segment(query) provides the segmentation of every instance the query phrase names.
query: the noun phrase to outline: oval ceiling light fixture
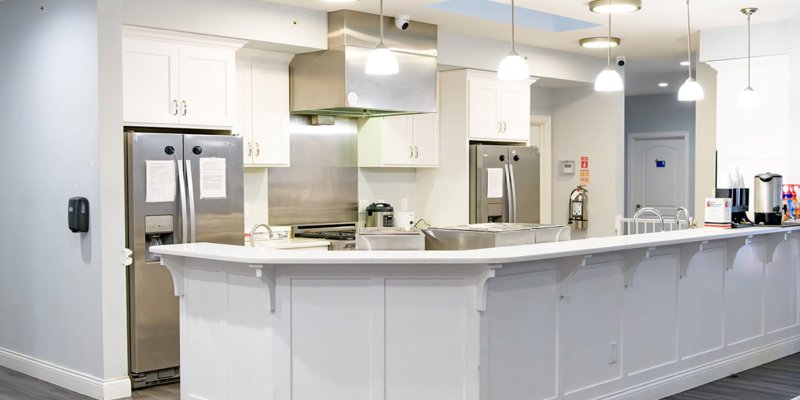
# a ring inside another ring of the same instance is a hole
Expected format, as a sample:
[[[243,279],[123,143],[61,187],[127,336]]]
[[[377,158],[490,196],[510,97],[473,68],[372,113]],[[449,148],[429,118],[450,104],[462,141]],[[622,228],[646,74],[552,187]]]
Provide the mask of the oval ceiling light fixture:
[[[657,85],[660,87],[665,88],[663,87],[667,87],[670,85],[666,82],[661,82]]]
[[[691,56],[691,41],[690,8],[689,0],[686,1],[687,11],[687,30],[688,34],[687,41],[687,52],[689,64],[688,67],[688,78],[680,88],[678,94],[678,101],[696,101],[704,99],[704,91],[701,85],[692,77]]]
[[[607,66],[597,77],[595,81],[594,90],[600,92],[617,92],[622,91],[624,87],[622,79],[618,72],[611,66],[610,58],[611,46],[607,46]],[[608,13],[608,28],[607,43],[612,43],[611,28],[611,13]],[[604,0],[608,5],[612,4],[612,0]]]
[[[617,37],[590,37],[578,40],[581,47],[588,48],[599,48],[616,47],[621,44],[621,39]]]
[[[498,67],[497,74],[499,80],[526,80],[530,78],[529,68],[526,60],[517,53],[515,49],[515,9],[514,0],[511,0],[511,42],[512,48],[510,52],[501,62]]]
[[[399,64],[396,55],[388,48],[384,45],[384,27],[383,4],[383,0],[380,0],[380,41],[377,47],[369,54],[365,64],[365,73],[369,75],[393,75],[399,73]]]
[[[751,25],[751,15],[757,11],[757,8],[744,8],[740,11],[747,16],[748,32],[748,59],[747,78],[748,76],[747,86],[740,94],[737,101],[737,107],[745,109],[752,109],[759,108],[761,104],[760,97],[754,90],[751,85],[751,31],[750,33]]]
[[[624,13],[637,11],[641,9],[641,0],[614,0],[610,1],[604,0],[594,0],[589,3],[590,11],[600,13]]]

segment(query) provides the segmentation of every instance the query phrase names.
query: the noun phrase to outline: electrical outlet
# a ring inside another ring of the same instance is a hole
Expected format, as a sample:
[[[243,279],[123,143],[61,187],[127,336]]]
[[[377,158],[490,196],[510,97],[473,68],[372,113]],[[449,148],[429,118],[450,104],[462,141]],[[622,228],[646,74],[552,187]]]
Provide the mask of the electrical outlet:
[[[611,342],[610,346],[609,359],[609,364],[616,364],[618,361],[618,353],[619,347],[618,342],[614,341],[616,342]]]

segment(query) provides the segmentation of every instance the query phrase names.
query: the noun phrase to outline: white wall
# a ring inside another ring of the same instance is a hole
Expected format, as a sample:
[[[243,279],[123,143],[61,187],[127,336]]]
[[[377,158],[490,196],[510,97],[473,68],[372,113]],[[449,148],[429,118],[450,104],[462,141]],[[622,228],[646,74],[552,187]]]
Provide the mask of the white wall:
[[[0,185],[6,189],[0,232],[0,251],[4,256],[0,274],[0,363],[45,378],[55,376],[59,383],[95,397],[101,396],[106,379],[125,375],[127,367],[125,343],[124,303],[124,269],[120,264],[123,232],[119,224],[121,217],[121,116],[118,25],[113,20],[117,4],[106,0],[99,8],[96,0],[65,0],[49,5],[44,15],[39,12],[38,5],[27,1],[0,2],[0,36],[14,39],[0,41],[0,118],[3,122],[4,145],[0,149]],[[74,195],[89,198],[91,209],[90,232],[83,234],[71,233],[66,226],[67,200]],[[98,25],[98,16],[112,18]],[[73,372],[78,375],[60,376],[57,372]],[[117,152],[102,153],[116,146]],[[106,236],[104,230],[117,227]],[[113,347],[104,353],[104,344]],[[129,385],[123,377],[121,386]]]
[[[416,186],[416,169],[412,168],[359,168],[358,177],[359,205],[362,205],[377,202],[381,200],[392,205],[395,211],[416,211],[415,204]],[[407,205],[406,210],[401,209],[404,201]],[[359,207],[359,213],[365,212],[363,207]],[[421,215],[416,217],[421,219]]]
[[[716,70],[704,63],[700,63],[696,71],[696,79],[704,89],[706,98],[702,101],[696,103],[695,148],[695,217],[700,227],[704,223],[705,197],[715,197],[715,161],[717,127],[716,114],[716,102],[717,98],[716,83]]]
[[[614,221],[616,216],[623,214],[624,196],[624,95],[620,93],[596,93],[591,86],[553,90],[552,139],[554,177],[552,202],[553,212],[552,223],[565,225],[568,221],[568,205],[569,195],[579,182],[579,175],[577,171],[574,175],[562,175],[557,172],[560,161],[568,160],[579,161],[581,156],[589,156],[590,182],[587,188],[589,192],[589,226],[586,232],[573,231],[573,239],[614,235]]]
[[[543,88],[539,87],[535,84],[532,84],[531,91],[530,114],[533,115],[551,116],[553,105],[553,92],[559,89]]]

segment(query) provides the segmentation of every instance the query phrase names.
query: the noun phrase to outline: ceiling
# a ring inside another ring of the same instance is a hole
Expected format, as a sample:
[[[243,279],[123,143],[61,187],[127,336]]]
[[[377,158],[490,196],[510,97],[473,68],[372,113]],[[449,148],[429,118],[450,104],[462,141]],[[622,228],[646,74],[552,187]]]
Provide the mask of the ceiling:
[[[640,86],[636,81],[653,82],[654,93],[666,90],[656,87],[660,76],[675,80],[681,68],[679,62],[686,57],[686,3],[682,0],[642,0],[642,10],[633,13],[612,15],[612,35],[622,38],[622,45],[612,50],[612,56],[623,55],[627,57],[626,76],[630,85]],[[607,15],[588,11],[588,0],[515,0],[515,5],[519,8],[516,41],[527,45],[601,57],[605,56],[605,49],[584,49],[577,45],[580,38],[607,35]],[[466,35],[498,40],[510,40],[510,0],[384,0],[385,15],[409,14],[415,20],[436,24],[440,29]],[[700,30],[747,24],[739,9],[745,7],[758,7],[759,11],[752,17],[755,31],[758,23],[800,18],[799,0],[696,0],[691,4],[693,34]],[[332,11],[344,8],[378,14],[379,0],[360,0],[348,3],[334,3],[315,0],[270,0],[270,2],[305,8]],[[680,81],[667,88],[668,93],[677,91]],[[508,22],[502,20],[503,10],[508,16]],[[692,47],[697,48],[696,40]]]

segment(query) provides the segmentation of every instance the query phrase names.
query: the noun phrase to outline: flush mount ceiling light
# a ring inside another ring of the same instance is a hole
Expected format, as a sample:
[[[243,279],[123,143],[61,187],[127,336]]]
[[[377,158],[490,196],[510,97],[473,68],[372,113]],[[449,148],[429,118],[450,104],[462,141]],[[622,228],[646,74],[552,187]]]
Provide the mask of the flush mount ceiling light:
[[[689,0],[686,1],[687,9],[687,29],[688,33],[687,44],[687,53],[689,62],[688,69],[688,78],[680,88],[678,94],[678,101],[696,101],[704,99],[704,91],[701,85],[692,77],[691,58],[691,38],[690,15],[690,9]]]
[[[691,65],[689,61],[681,61],[680,64],[680,66],[689,66]]]
[[[591,37],[585,38],[579,40],[580,46],[587,48],[599,48],[616,47],[621,44],[621,39],[617,37]]]
[[[530,78],[529,68],[526,60],[517,53],[515,49],[515,9],[514,0],[511,0],[511,40],[512,48],[510,52],[501,62],[498,67],[497,75],[499,80],[525,80]]]
[[[666,82],[661,82],[657,85],[660,87],[665,88],[663,87],[667,87],[670,85]]]
[[[641,0],[613,0],[609,2],[608,0],[594,0],[589,3],[589,7],[592,12],[603,13],[625,13],[641,10]]]
[[[760,107],[760,97],[751,86],[751,34],[750,29],[751,21],[751,15],[757,11],[757,8],[744,8],[740,11],[747,16],[748,32],[748,66],[747,70],[748,74],[747,86],[740,94],[738,98],[737,105],[739,108],[752,109]]]
[[[391,75],[399,73],[399,65],[396,55],[384,45],[384,27],[383,4],[383,0],[380,0],[380,41],[378,45],[369,55],[366,61],[365,68],[365,73],[371,75]]]
[[[618,72],[611,66],[610,57],[610,52],[611,46],[606,46],[607,50],[607,66],[596,78],[594,87],[595,91],[604,92],[617,92],[623,90],[623,84],[622,79]],[[611,30],[611,13],[608,13],[608,28],[607,43],[612,43]],[[612,0],[605,0],[608,5],[612,4]]]

